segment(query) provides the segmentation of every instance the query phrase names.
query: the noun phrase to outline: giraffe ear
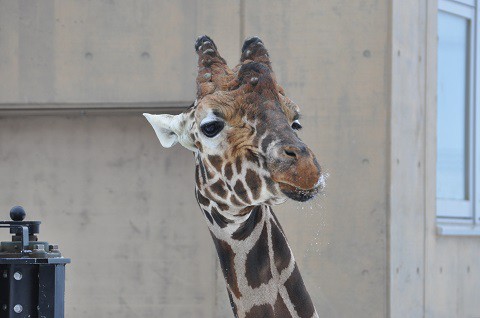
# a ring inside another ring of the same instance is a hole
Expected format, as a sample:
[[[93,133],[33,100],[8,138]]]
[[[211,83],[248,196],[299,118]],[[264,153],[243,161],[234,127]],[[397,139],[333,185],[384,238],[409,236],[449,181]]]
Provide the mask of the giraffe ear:
[[[180,139],[184,129],[183,118],[180,116],[184,114],[174,115],[163,114],[159,115],[154,115],[145,113],[143,114],[152,126],[159,140],[163,147],[169,148],[176,144]]]

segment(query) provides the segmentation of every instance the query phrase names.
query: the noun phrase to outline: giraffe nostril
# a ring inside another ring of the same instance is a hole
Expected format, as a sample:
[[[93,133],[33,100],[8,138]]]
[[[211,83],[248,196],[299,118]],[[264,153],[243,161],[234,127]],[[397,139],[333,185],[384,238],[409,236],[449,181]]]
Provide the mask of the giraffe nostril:
[[[293,151],[289,150],[285,150],[285,154],[290,157],[295,158],[297,157],[296,153]]]

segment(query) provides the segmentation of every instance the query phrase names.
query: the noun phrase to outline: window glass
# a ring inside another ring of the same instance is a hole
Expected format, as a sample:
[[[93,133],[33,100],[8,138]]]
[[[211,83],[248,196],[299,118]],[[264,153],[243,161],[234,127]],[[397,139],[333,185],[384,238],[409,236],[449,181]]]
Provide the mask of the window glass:
[[[467,19],[456,15],[440,11],[438,17],[438,74],[437,135],[437,199],[464,200],[468,199],[468,136],[467,132],[468,100],[468,71],[469,23]]]

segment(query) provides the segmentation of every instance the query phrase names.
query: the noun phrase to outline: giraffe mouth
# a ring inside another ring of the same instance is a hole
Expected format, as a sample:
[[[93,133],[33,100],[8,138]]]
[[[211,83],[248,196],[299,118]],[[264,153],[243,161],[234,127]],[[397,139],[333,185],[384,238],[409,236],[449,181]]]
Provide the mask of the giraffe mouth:
[[[281,191],[289,198],[293,200],[301,202],[305,202],[309,200],[314,198],[321,190],[322,189],[322,185],[320,184],[311,189],[302,189],[287,183],[282,182],[278,182]]]

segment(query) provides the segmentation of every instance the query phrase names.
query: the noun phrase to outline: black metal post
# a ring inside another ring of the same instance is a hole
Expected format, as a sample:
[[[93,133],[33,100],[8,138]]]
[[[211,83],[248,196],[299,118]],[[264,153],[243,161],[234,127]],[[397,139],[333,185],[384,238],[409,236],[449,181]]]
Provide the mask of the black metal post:
[[[11,242],[1,242],[0,249],[0,318],[64,318],[65,268],[66,263],[70,263],[70,259],[62,257],[57,245],[51,245],[46,242],[39,241],[36,235],[39,231],[40,221],[23,221],[26,212],[20,207],[15,207],[10,211],[11,221],[0,221],[0,228],[10,228],[10,233],[14,234]]]

